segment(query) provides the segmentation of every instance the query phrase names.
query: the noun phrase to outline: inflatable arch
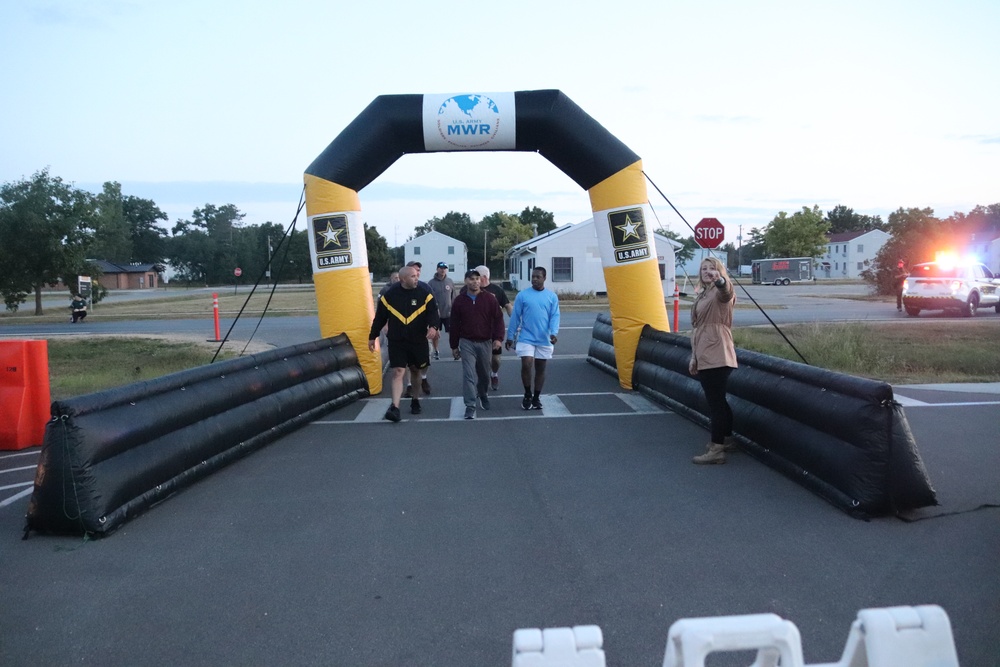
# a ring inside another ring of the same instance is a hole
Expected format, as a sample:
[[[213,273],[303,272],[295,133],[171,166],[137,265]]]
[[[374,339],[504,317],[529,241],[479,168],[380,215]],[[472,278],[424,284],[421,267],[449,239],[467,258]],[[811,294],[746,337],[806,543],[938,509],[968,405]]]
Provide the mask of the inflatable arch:
[[[589,193],[607,287],[614,335],[615,358],[621,385],[630,390],[636,348],[644,324],[669,332],[655,248],[646,222],[650,217],[640,158],[557,89],[493,94],[422,95],[387,95],[377,97],[313,162],[304,173],[311,253],[321,332],[324,337],[346,332],[356,351],[373,395],[381,392],[382,367],[379,350],[368,352],[367,339],[374,310],[358,193],[404,154],[450,151],[537,151]]]

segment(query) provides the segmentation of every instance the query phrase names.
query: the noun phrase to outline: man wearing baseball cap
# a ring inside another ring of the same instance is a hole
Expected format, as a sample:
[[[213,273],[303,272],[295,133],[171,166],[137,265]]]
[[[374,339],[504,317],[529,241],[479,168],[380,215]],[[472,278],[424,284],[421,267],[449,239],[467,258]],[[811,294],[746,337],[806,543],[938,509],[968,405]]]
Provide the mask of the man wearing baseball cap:
[[[465,419],[475,419],[477,398],[484,411],[491,409],[488,394],[491,351],[501,350],[505,331],[502,311],[494,296],[481,288],[480,275],[476,269],[465,272],[465,290],[455,298],[452,313],[452,325],[449,331],[449,343],[455,359],[461,359],[463,371],[463,398],[465,406]]]
[[[480,283],[483,290],[492,294],[496,298],[501,309],[505,311],[508,317],[512,314],[513,306],[504,289],[500,286],[490,282],[490,270],[486,265],[481,265],[474,268],[480,274]],[[499,375],[500,361],[502,353],[502,348],[498,348],[493,350],[491,362],[491,374],[490,381],[491,389],[495,391],[499,389]]]
[[[455,291],[455,287],[452,279],[448,277],[448,264],[442,261],[437,263],[435,273],[427,283],[437,303],[441,322],[441,332],[450,331],[449,323]],[[433,360],[439,360],[439,339],[434,339],[433,344]]]

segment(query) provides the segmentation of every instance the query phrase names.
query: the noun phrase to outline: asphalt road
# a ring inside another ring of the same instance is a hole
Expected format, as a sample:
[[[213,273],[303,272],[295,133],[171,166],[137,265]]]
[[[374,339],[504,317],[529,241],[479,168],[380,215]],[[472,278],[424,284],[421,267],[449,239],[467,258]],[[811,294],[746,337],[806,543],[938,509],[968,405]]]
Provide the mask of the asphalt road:
[[[203,665],[287,664],[344,665],[509,665],[512,632],[517,628],[596,624],[602,627],[609,666],[661,665],[668,627],[679,618],[773,611],[797,624],[808,663],[836,661],[859,608],[938,603],[949,613],[962,665],[1000,665],[1000,484],[1000,447],[995,428],[1000,386],[895,387],[941,504],[905,522],[893,517],[864,522],[850,518],[790,480],[739,453],[725,466],[698,467],[688,461],[706,442],[705,431],[619,387],[617,381],[584,362],[595,313],[565,312],[557,355],[550,364],[543,414],[519,410],[515,357],[505,354],[493,409],[471,422],[456,418],[454,406],[460,391],[457,362],[434,363],[424,414],[393,425],[379,419],[386,395],[349,405],[235,463],[165,501],[100,541],[20,534],[38,448],[0,455],[0,664]],[[803,321],[804,313],[867,312],[867,319],[896,317],[894,307],[769,286],[757,288],[779,322]],[[204,321],[102,322],[96,319],[84,327],[54,326],[56,332],[206,332]],[[284,345],[319,337],[316,318],[265,318],[257,339]],[[250,333],[250,322],[237,326],[236,338]]]

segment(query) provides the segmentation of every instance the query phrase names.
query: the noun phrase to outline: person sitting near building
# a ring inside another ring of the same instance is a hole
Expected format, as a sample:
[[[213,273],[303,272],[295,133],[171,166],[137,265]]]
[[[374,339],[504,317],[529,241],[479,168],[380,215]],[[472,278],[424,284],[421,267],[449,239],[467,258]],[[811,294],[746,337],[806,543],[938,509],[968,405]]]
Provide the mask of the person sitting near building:
[[[76,323],[79,321],[83,321],[87,315],[87,302],[83,297],[78,294],[74,294],[70,305],[71,313],[71,323]]]

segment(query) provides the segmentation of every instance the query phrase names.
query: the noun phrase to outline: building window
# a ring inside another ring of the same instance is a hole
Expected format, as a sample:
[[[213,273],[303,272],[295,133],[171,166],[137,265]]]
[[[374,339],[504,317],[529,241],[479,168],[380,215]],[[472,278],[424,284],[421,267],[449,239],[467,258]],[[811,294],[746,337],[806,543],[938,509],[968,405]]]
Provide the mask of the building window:
[[[857,270],[861,271],[862,269],[863,271],[863,262],[857,262]]]
[[[420,247],[418,246],[414,246],[413,250],[413,254],[416,255],[420,255]]]
[[[863,253],[863,244],[858,244],[857,248],[857,252],[859,253]]]
[[[447,254],[451,255],[455,255],[454,246],[448,246],[447,249]]]
[[[552,282],[571,282],[573,279],[572,257],[552,257]]]

